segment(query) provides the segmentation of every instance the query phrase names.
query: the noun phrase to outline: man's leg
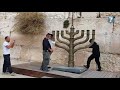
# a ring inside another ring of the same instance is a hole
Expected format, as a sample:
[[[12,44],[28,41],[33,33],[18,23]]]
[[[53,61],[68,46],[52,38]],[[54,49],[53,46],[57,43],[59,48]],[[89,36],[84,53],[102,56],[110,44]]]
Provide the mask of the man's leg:
[[[51,59],[50,57],[48,64],[48,69],[52,67],[49,66],[49,64],[51,60]],[[51,58],[51,54],[53,53],[49,52]]]
[[[48,67],[47,67],[49,63],[50,57],[50,56],[49,52],[43,52],[43,60],[41,68],[43,71],[48,71]]]
[[[40,69],[43,70],[45,66],[44,64],[45,62],[45,53],[47,53],[43,51],[43,59],[42,64]]]
[[[14,72],[12,70],[10,58],[10,55],[8,55],[8,69],[9,73],[10,73]]]
[[[6,73],[7,67],[7,56],[5,55],[3,55],[4,59],[3,66],[3,73]]]
[[[98,67],[98,71],[101,71],[101,67],[99,59],[99,57],[95,57],[95,61]]]
[[[87,61],[87,67],[85,68],[89,68],[90,66],[91,59],[92,61],[94,58],[93,54],[90,56],[89,57]]]

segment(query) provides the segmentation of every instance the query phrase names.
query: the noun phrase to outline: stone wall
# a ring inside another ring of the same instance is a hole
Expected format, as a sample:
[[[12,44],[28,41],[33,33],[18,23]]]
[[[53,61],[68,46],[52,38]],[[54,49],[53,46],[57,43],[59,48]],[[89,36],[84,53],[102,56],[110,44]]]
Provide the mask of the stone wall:
[[[82,14],[83,18],[79,18],[74,20],[74,25],[76,30],[90,30],[90,32],[91,34],[93,29],[94,30],[96,31],[96,42],[100,45],[101,57],[100,59],[103,70],[110,71],[120,71],[120,39],[119,41],[120,36],[120,32],[119,27],[120,27],[119,23],[120,20],[119,13],[115,14],[117,15],[115,22],[115,28],[113,32],[113,24],[108,23],[108,19],[107,15],[110,13],[107,13],[103,12],[101,18],[96,18],[97,14],[96,12],[83,12]],[[52,30],[65,30],[63,27],[63,23],[65,19],[66,21],[67,15],[67,13],[59,12],[45,12],[46,16],[47,14],[46,23],[46,31],[39,35],[34,36],[28,35],[24,35],[17,32],[13,32],[11,35],[13,39],[14,37],[16,40],[16,46],[11,51],[11,58],[14,58],[18,60],[33,61],[37,61],[41,62],[42,60],[42,41],[44,37],[47,32],[52,32]],[[1,18],[0,25],[0,27],[3,27],[3,29],[1,29],[1,42],[3,41],[3,37],[7,35],[9,35],[9,31],[13,29],[12,28],[14,24],[14,15],[15,17],[16,13],[7,13],[6,18]],[[55,47],[54,50],[54,52],[51,57],[51,63],[57,63],[65,65],[67,65],[68,59],[68,55],[66,51],[62,49]],[[75,65],[77,66],[81,66],[85,64],[87,59],[91,53],[91,49],[83,49],[85,50],[81,50],[75,53]],[[91,68],[96,69],[96,65],[94,61],[94,59],[91,64]],[[0,13],[1,17],[5,16],[5,13]],[[85,34],[85,37],[79,41],[86,39],[85,38],[86,36]],[[88,44],[89,44],[89,42],[85,43]],[[69,30],[70,26],[69,28],[66,30]]]

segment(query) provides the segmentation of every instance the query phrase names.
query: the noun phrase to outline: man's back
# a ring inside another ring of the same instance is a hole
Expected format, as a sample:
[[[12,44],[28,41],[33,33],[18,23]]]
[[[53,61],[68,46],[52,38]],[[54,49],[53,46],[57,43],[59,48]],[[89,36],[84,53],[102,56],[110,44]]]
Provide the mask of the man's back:
[[[92,51],[93,55],[97,56],[101,56],[100,55],[99,45],[95,42],[94,43],[90,48],[94,48],[93,49]]]
[[[10,45],[11,44],[5,41],[3,44],[3,54],[5,55],[10,54],[10,48],[9,50],[6,46]]]
[[[51,46],[47,38],[44,38],[42,43],[43,45],[43,50],[49,50],[47,49],[52,47]]]

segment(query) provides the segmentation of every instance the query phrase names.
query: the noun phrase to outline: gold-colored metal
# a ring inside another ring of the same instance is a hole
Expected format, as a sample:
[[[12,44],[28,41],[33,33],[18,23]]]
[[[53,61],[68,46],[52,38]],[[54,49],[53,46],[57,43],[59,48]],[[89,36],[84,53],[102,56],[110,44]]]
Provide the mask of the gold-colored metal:
[[[84,32],[86,31],[82,30],[81,31],[81,35],[77,37],[75,37],[78,33],[79,35],[79,30],[74,31],[76,30],[75,29],[73,25],[73,13],[72,15],[72,24],[70,30],[70,31],[65,30],[67,31],[65,31],[66,33],[69,37],[68,37],[64,35],[64,31],[61,31],[61,34],[59,30],[58,32],[57,30],[56,34],[55,31],[52,31],[52,33],[54,37],[55,39],[56,37],[57,42],[55,43],[56,46],[63,49],[67,51],[69,55],[68,58],[69,59],[68,62],[68,67],[74,67],[74,54],[79,50],[83,49],[88,48],[94,43],[95,37],[95,30],[92,30],[92,42],[90,44],[83,47],[74,48],[79,45],[80,47],[80,44],[83,44],[87,42],[88,41],[89,41],[90,34],[90,30],[87,30],[86,37],[86,39],[80,42],[75,43],[75,41],[83,38],[84,36]],[[68,41],[69,42],[67,42],[60,40],[60,37],[59,35],[60,33],[62,38]],[[61,45],[57,43],[58,42],[63,44],[67,46],[67,47]]]

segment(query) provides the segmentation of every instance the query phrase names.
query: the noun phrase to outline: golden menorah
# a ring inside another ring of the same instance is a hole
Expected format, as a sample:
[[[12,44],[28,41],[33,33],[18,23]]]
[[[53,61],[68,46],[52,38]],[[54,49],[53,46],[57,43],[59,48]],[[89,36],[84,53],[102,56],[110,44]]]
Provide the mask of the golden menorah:
[[[61,33],[61,37],[69,42],[66,42],[60,39],[60,34],[59,36],[60,32],[61,31],[54,32],[56,31],[52,31],[52,33],[54,37],[55,40],[55,36],[58,42],[66,45],[68,47],[65,47],[57,43],[55,43],[55,47],[56,46],[63,49],[67,51],[69,55],[68,56],[68,67],[74,67],[74,54],[79,50],[83,49],[88,48],[94,43],[95,37],[95,30],[92,30],[92,42],[90,44],[83,46],[85,47],[81,47],[75,48],[75,47],[81,44],[83,44],[87,42],[88,40],[89,42],[90,36],[90,30],[87,30],[87,34],[86,32],[87,36],[86,34],[86,39],[80,42],[76,42],[75,44],[75,40],[76,41],[83,38],[84,36],[84,30],[81,30],[81,35],[77,37],[75,37],[78,33],[79,35],[79,30],[74,31],[76,30],[75,29],[73,25],[73,14],[74,14],[72,11],[72,24],[70,30],[71,31],[66,31],[68,30],[64,31],[62,29]],[[65,31],[68,36],[69,34],[69,37],[65,36]]]
[[[61,32],[61,36],[62,38],[67,40],[69,42],[67,42],[60,40],[60,34],[59,36],[60,32],[61,31],[57,31],[55,34],[55,31],[52,31],[52,33],[54,36],[55,39],[55,36],[58,42],[66,45],[68,47],[65,47],[57,43],[55,43],[55,47],[56,46],[63,49],[67,51],[69,55],[68,58],[69,59],[68,62],[68,67],[74,67],[74,54],[79,50],[83,49],[88,48],[94,43],[95,37],[95,30],[92,30],[92,42],[88,45],[83,46],[85,47],[81,47],[75,48],[75,47],[81,44],[83,44],[87,42],[88,40],[89,42],[90,36],[90,30],[87,30],[87,34],[86,32],[87,36],[86,34],[86,39],[80,42],[76,42],[75,44],[75,41],[83,38],[84,36],[84,30],[81,30],[81,35],[77,37],[75,37],[78,33],[79,35],[79,30],[74,31],[76,30],[75,29],[73,26],[70,28],[70,32],[66,30],[65,32],[63,30]],[[67,37],[66,38],[65,33],[66,32],[67,35],[69,35],[69,37]]]

